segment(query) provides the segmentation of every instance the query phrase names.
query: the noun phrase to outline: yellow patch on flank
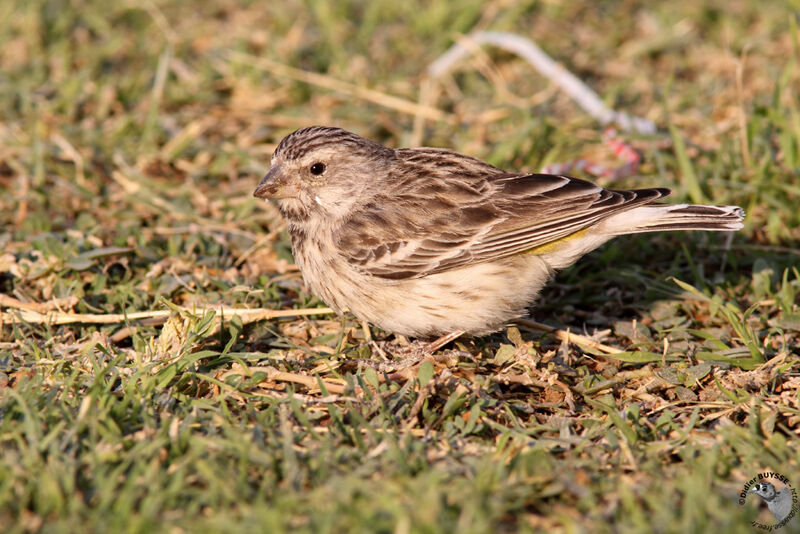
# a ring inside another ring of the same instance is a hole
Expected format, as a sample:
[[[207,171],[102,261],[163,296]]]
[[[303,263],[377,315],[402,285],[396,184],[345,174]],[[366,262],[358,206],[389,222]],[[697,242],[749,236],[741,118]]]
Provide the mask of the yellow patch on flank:
[[[562,245],[568,242],[581,237],[588,232],[588,228],[578,231],[556,240],[527,250],[522,253],[523,254],[543,255],[557,251]]]

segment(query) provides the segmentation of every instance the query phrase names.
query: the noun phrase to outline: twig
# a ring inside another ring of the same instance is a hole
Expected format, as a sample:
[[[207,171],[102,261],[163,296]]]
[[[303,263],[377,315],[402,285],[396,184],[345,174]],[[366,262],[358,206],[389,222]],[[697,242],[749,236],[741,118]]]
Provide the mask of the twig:
[[[346,389],[344,385],[327,381],[311,376],[288,372],[281,371],[269,366],[260,367],[249,367],[250,371],[256,371],[266,372],[268,380],[296,383],[303,385],[310,389],[320,389],[320,382],[327,389],[329,393],[342,395]]]
[[[749,46],[745,46],[741,54],[741,58],[735,61],[736,69],[735,73],[737,98],[739,105],[738,122],[743,162],[746,169],[750,169],[752,160],[749,147],[747,126],[748,120],[744,92],[744,84],[743,80],[744,76],[748,50]]]
[[[0,307],[28,310],[40,313],[45,313],[53,310],[66,309],[70,309],[76,305],[80,300],[74,296],[63,298],[59,298],[43,303],[32,303],[24,302],[5,294],[0,293]]]
[[[43,313],[28,309],[19,308],[13,312],[0,312],[0,321],[7,322],[21,321],[29,323],[58,325],[79,323],[96,324],[118,324],[127,322],[152,319],[151,324],[161,324],[175,311],[171,310],[154,310],[121,314],[88,314],[70,313],[54,311]],[[179,307],[185,312],[197,315],[212,311],[225,317],[239,316],[244,324],[278,318],[328,314],[335,312],[329,308],[315,308],[280,310],[276,310],[264,308],[234,308],[221,306],[198,309]]]
[[[417,425],[418,421],[418,416],[422,409],[426,400],[429,398],[434,389],[434,381],[432,381],[421,389],[415,402],[411,409],[404,425],[403,425],[405,429],[410,429]]]
[[[577,104],[603,125],[615,123],[624,130],[632,130],[642,133],[655,133],[656,125],[650,120],[615,111],[607,107],[597,93],[545,53],[531,40],[518,35],[502,32],[488,32],[480,31],[465,37],[475,45],[490,44],[520,56],[543,75],[557,85],[574,99]],[[436,79],[448,72],[454,64],[471,54],[473,47],[457,42],[427,68],[429,77]]]
[[[506,385],[510,383],[513,383],[525,386],[533,386],[545,389],[549,387],[548,383],[542,380],[533,377],[527,373],[512,374],[507,372],[502,372],[492,376],[492,381]]]
[[[455,122],[453,116],[434,107],[421,104],[375,90],[362,87],[318,73],[299,69],[282,64],[264,57],[259,57],[231,50],[227,55],[228,59],[237,61],[258,68],[280,76],[291,78],[295,80],[327,89],[337,91],[377,104],[381,106],[426,119],[437,121]]]
[[[523,326],[539,331],[550,333],[560,340],[566,342],[587,347],[609,354],[617,354],[625,351],[591,340],[590,338],[552,327],[535,321],[524,319],[517,319],[516,322]]]
[[[425,354],[431,354],[444,346],[450,342],[456,339],[465,334],[465,330],[457,330],[455,331],[440,337],[432,341],[426,345],[423,349]]]
[[[85,188],[87,185],[84,169],[84,160],[82,156],[68,140],[59,133],[57,132],[50,136],[54,144],[59,147],[68,159],[73,162],[75,169],[76,183],[80,186]]]
[[[419,104],[428,107],[435,107],[438,92],[435,87],[436,82],[452,69],[454,65],[474,52],[480,45],[489,44],[520,56],[541,74],[567,93],[581,107],[604,126],[615,122],[623,131],[631,130],[643,133],[655,133],[657,129],[655,124],[646,118],[638,117],[615,111],[606,106],[596,92],[550,57],[530,39],[512,33],[479,31],[463,37],[429,66],[420,86]],[[423,144],[424,121],[427,117],[416,113],[411,140],[413,146]]]

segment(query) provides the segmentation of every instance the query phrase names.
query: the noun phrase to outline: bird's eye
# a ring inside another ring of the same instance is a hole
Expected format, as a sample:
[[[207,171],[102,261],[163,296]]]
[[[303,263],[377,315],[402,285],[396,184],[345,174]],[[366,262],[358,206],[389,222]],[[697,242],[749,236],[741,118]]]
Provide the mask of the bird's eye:
[[[325,164],[321,163],[322,162],[319,162],[315,163],[310,166],[310,170],[311,174],[318,176],[323,174],[325,172],[326,168]]]

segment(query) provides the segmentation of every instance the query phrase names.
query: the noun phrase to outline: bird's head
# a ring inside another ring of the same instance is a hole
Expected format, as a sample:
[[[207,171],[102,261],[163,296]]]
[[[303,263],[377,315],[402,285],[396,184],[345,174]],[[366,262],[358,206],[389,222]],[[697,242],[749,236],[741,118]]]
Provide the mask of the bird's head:
[[[774,497],[776,493],[775,488],[773,484],[769,482],[761,482],[756,484],[748,490],[748,493],[753,493],[761,497],[766,500],[770,500]]]
[[[379,190],[381,181],[376,178],[386,173],[394,154],[393,150],[342,129],[316,126],[298,130],[284,138],[277,147],[273,155],[270,169],[254,191],[255,197],[280,199],[280,206],[285,215],[296,214],[298,218],[319,215],[329,220],[343,217],[358,203],[363,202],[371,196],[370,192]]]

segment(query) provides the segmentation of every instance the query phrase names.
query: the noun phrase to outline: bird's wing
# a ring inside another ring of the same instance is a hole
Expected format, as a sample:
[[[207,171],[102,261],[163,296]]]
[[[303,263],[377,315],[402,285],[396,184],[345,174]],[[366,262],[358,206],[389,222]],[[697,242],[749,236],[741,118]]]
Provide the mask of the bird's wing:
[[[437,175],[406,179],[358,209],[338,231],[339,248],[353,266],[375,276],[390,279],[414,278],[502,258],[548,245],[588,227],[617,212],[657,200],[670,192],[666,189],[649,189],[630,191],[610,191],[583,180],[564,176],[535,174],[530,175],[508,174],[470,158],[466,169],[451,162],[450,169],[442,162],[443,170]],[[495,171],[488,174],[481,164]]]

